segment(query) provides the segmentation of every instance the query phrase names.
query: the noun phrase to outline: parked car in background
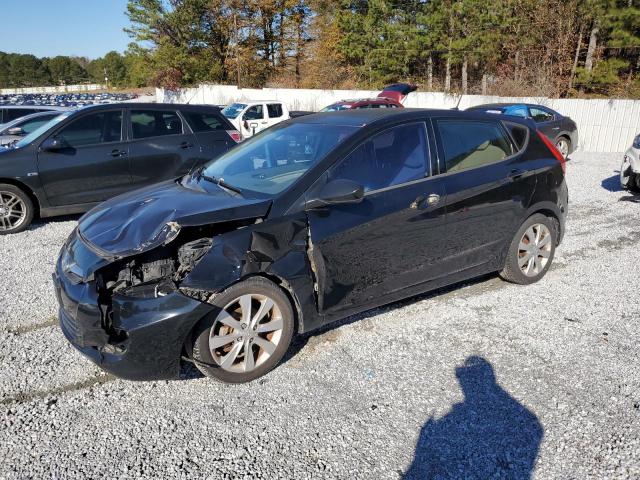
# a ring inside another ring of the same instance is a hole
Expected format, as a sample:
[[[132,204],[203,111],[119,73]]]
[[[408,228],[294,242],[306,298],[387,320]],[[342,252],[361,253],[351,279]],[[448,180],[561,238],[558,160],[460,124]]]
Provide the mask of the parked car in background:
[[[190,358],[204,374],[226,382],[247,382],[265,374],[282,360],[295,332],[306,333],[352,314],[487,273],[498,272],[508,281],[526,285],[540,280],[548,270],[564,233],[568,196],[564,175],[565,159],[529,120],[471,112],[406,109],[370,109],[309,115],[283,122],[248,140],[178,181],[169,181],[111,199],[86,214],[66,242],[57,261],[54,279],[62,331],[73,345],[102,368],[122,378],[145,380],[178,377],[181,358]]]
[[[623,189],[626,189],[634,193],[640,193],[640,134],[634,138],[633,143],[625,153],[623,157],[623,161],[620,170],[620,182]]]
[[[230,104],[222,109],[222,113],[234,126],[241,134],[243,138],[248,138],[267,128],[290,118],[289,110],[283,102],[272,100],[262,101],[240,102]]]
[[[323,108],[320,112],[329,112],[347,110],[366,109],[403,108],[403,102],[408,94],[416,90],[418,86],[402,83],[398,83],[387,86],[380,92],[376,98],[367,98],[344,100],[334,103]]]
[[[565,158],[575,151],[578,145],[578,131],[576,123],[570,118],[563,115],[545,106],[533,104],[501,103],[473,106],[466,110],[475,111],[483,111],[488,113],[509,115],[533,119],[538,130],[542,132],[550,139]]]
[[[0,127],[0,146],[6,146],[18,141],[35,130],[60,114],[60,112],[52,111],[45,111],[24,116],[7,123]]]
[[[0,234],[15,233],[25,229],[36,214],[43,217],[83,212],[111,197],[142,186],[181,176],[226,151],[239,141],[239,134],[217,108],[190,105],[136,103],[123,103],[87,107],[63,113],[27,135],[11,148],[0,150]]]
[[[7,123],[24,116],[47,111],[53,111],[62,112],[71,110],[67,107],[53,106],[22,106],[0,105],[0,127]]]

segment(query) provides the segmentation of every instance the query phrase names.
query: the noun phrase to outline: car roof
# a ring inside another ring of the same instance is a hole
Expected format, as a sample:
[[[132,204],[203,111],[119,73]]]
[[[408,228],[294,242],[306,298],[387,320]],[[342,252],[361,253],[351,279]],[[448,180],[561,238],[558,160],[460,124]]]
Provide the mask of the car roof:
[[[540,107],[548,110],[553,111],[551,108],[541,104],[523,103],[492,103],[486,104],[476,105],[468,108],[471,109],[478,109],[503,108],[515,106],[534,107]]]
[[[81,108],[79,111],[112,109],[115,108],[132,108],[150,110],[164,110],[168,109],[191,110],[195,111],[204,109],[211,110],[220,111],[219,107],[212,105],[187,104],[169,103],[157,103],[135,102],[115,102],[113,103],[88,105]]]
[[[2,127],[5,128],[12,126],[14,124],[21,123],[28,120],[45,116],[52,115],[56,116],[61,114],[65,112],[59,112],[55,110],[46,110],[48,111],[43,111],[30,114],[17,118],[3,124],[2,123]]]
[[[67,111],[72,109],[69,107],[56,106],[44,105],[4,105],[0,104],[0,109],[21,110],[27,109],[30,110],[37,109],[55,111]]]
[[[395,100],[387,97],[377,97],[375,98],[370,98],[350,99],[346,99],[334,102],[330,105],[345,104],[369,103],[379,104],[386,103],[397,103]]]
[[[322,124],[360,127],[377,123],[384,123],[396,119],[400,120],[404,119],[408,120],[429,117],[437,117],[442,116],[446,117],[476,119],[478,120],[487,119],[495,120],[497,116],[483,112],[476,112],[455,110],[433,109],[404,108],[402,109],[360,109],[318,113],[295,118],[288,121],[289,123]],[[519,123],[527,124],[525,120]]]

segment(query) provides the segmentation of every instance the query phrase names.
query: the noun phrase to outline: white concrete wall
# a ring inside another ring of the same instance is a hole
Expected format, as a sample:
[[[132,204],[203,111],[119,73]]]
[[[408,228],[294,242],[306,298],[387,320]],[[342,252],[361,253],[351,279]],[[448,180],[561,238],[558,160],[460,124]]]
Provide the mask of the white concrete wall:
[[[39,87],[12,88],[0,89],[0,94],[6,95],[13,94],[37,94],[60,93],[71,93],[92,91],[105,89],[105,85],[93,84],[84,84],[82,85],[47,86]]]
[[[635,135],[640,133],[640,100],[620,100],[552,99],[544,97],[506,97],[467,95],[461,97],[433,92],[414,92],[409,95],[405,103],[406,107],[431,108],[453,108],[459,103],[461,109],[480,104],[498,102],[518,102],[542,104],[570,117],[577,123],[579,132],[579,149],[584,151],[603,152],[622,152],[630,146]],[[196,88],[182,89],[176,92],[157,89],[156,96],[158,102],[225,105],[240,100],[279,100],[285,102],[291,110],[304,110],[317,111],[329,104],[341,99],[375,97],[379,91],[290,89],[239,89],[235,86],[215,85],[202,85]]]

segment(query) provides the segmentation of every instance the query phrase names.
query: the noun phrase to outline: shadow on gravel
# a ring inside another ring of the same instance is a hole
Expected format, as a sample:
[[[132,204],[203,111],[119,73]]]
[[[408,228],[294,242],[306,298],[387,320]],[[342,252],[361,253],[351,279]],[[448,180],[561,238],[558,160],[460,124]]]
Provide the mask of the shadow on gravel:
[[[620,174],[618,170],[614,175],[603,180],[602,179],[601,185],[603,188],[611,192],[619,192],[623,191],[623,190],[620,184]]]
[[[454,405],[450,413],[438,420],[431,417],[422,428],[417,444],[413,461],[403,478],[407,480],[453,478],[474,478],[481,479],[492,478],[529,479],[534,468],[544,430],[536,416],[522,405],[497,384],[491,364],[482,357],[468,357],[463,366],[456,369],[456,374],[464,395],[464,401]]]

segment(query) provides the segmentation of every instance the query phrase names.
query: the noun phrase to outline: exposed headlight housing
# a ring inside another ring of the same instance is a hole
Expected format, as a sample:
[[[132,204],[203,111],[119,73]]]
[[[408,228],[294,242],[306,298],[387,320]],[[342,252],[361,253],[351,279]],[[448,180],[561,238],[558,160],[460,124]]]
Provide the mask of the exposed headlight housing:
[[[633,142],[633,148],[638,149],[640,149],[640,134],[636,136]]]

